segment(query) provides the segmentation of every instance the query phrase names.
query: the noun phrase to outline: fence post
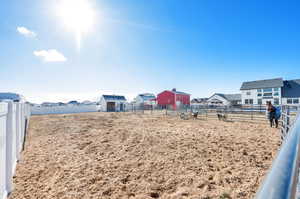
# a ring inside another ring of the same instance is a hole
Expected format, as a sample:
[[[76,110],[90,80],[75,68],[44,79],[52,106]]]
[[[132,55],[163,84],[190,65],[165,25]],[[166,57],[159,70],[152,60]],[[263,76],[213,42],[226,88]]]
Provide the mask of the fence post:
[[[251,105],[250,111],[251,113],[251,120],[253,120],[253,114],[254,108],[252,103]]]
[[[6,124],[6,189],[9,194],[12,190],[12,182],[14,162],[13,157],[13,140],[14,138],[13,133],[14,135],[13,128],[13,102],[8,102],[8,110]]]
[[[287,134],[289,130],[290,120],[290,112],[289,107],[287,107],[286,118],[286,134]]]
[[[22,142],[21,133],[22,129],[21,128],[21,105],[20,103],[16,103],[16,138],[17,144],[16,148],[17,152],[17,158],[19,161],[20,157],[20,152],[22,151],[21,142]]]
[[[6,148],[6,130],[7,112],[7,103],[0,103],[0,198],[5,198],[7,195],[8,194],[6,190]]]

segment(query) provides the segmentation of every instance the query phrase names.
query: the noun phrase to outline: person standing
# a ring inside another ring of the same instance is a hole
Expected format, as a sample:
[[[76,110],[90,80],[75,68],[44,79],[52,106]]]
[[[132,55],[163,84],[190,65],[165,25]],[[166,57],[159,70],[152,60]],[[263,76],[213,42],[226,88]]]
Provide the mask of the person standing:
[[[278,117],[276,117],[276,107],[273,106],[271,102],[272,101],[268,101],[267,104],[267,112],[268,118],[270,122],[270,126],[273,127],[274,123],[275,120],[275,127],[278,128]]]

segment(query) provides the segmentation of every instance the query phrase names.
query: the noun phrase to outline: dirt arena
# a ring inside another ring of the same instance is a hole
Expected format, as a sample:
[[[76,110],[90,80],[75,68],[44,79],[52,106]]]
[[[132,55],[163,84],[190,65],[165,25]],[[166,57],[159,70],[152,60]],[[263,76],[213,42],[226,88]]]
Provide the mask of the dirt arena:
[[[271,163],[279,146],[279,130],[269,128],[267,124],[262,124],[242,122],[225,122],[214,120],[182,120],[178,117],[174,117],[162,115],[138,115],[130,113],[85,113],[80,114],[37,116],[31,116],[29,133],[26,144],[26,148],[17,167],[16,177],[14,178],[15,188],[9,199],[121,199],[125,198],[144,199],[158,198],[163,199],[205,199],[252,198]]]

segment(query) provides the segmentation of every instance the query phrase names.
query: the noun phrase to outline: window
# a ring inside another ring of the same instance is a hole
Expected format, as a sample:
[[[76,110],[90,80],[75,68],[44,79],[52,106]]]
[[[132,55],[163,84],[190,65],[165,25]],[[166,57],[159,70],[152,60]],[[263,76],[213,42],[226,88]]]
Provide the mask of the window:
[[[274,88],[273,90],[275,91],[279,91],[279,88]]]
[[[287,99],[287,104],[292,104],[292,99]]]
[[[299,99],[293,99],[293,104],[299,104]]]
[[[272,93],[264,93],[263,96],[267,97],[271,97],[272,95]]]
[[[246,92],[246,95],[251,95],[251,92]]]
[[[262,96],[262,93],[258,93],[257,96],[260,97]]]
[[[267,89],[263,89],[263,92],[272,92],[272,88],[265,88]]]
[[[247,99],[245,99],[245,104],[248,104],[249,102],[249,100]]]
[[[257,101],[260,106],[262,103],[262,99],[258,99],[258,101]]]
[[[249,104],[253,104],[253,99],[249,99]]]
[[[279,92],[275,92],[274,95],[275,96],[279,96]]]
[[[262,92],[262,89],[257,89],[257,92]]]
[[[274,98],[274,103],[275,105],[279,105],[279,98]]]

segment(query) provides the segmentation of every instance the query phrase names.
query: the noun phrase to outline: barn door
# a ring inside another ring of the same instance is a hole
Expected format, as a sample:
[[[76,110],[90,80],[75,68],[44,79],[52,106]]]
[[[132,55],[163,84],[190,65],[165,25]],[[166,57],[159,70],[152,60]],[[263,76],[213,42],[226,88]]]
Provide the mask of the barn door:
[[[115,102],[107,102],[107,112],[115,112],[116,110]]]

